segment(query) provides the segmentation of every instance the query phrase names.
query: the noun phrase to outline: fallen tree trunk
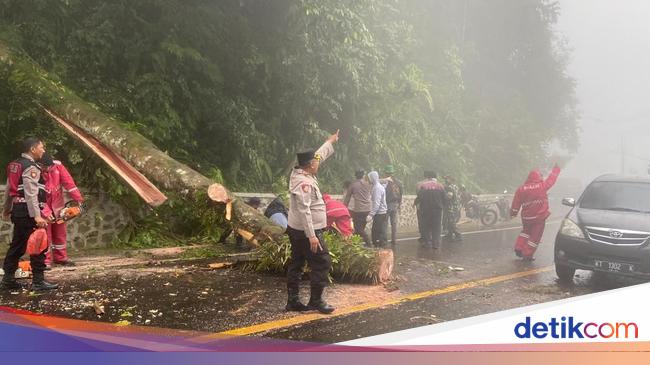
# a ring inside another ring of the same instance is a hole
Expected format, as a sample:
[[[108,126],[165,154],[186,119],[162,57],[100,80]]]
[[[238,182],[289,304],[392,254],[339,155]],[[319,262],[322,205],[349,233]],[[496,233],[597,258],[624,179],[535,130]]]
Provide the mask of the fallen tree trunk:
[[[156,186],[123,159],[123,158],[107,148],[93,137],[67,122],[55,114],[51,110],[46,109],[47,114],[51,117],[70,133],[87,146],[96,154],[106,162],[144,201],[150,205],[156,207],[164,203],[168,199]]]
[[[189,197],[200,203],[207,201],[226,206],[226,219],[231,221],[239,233],[248,238],[250,242],[281,241],[283,234],[283,229],[238,198],[222,185],[211,180],[188,166],[177,161],[158,149],[153,143],[137,132],[125,128],[123,123],[105,114],[54,79],[45,71],[26,57],[15,51],[0,40],[0,67],[8,67],[11,74],[10,80],[20,80],[11,85],[20,89],[24,94],[33,96],[33,102],[41,106],[56,122],[84,144],[94,153],[98,154],[133,188],[151,205],[157,206],[165,200],[164,195],[145,179],[133,179],[133,175],[128,168],[120,169],[108,162],[108,151],[101,152],[105,147],[164,190],[176,192]],[[377,254],[377,267],[392,268],[392,256]],[[84,133],[93,138],[79,138]]]
[[[258,241],[280,239],[283,229],[246,204],[221,185],[209,179],[188,166],[173,159],[140,134],[124,127],[120,121],[103,113],[58,82],[51,78],[49,74],[31,61],[0,41],[0,64],[10,69],[11,73],[20,83],[14,86],[21,88],[24,93],[32,95],[35,103],[39,105],[63,127],[62,123],[70,124],[91,136],[118,155],[164,190],[173,191],[192,198],[198,201],[209,199],[219,204],[227,204],[232,211],[232,221],[236,228],[252,234]],[[66,130],[96,153],[96,148],[66,128]],[[149,202],[154,206],[159,203],[160,197]],[[117,170],[116,171],[124,180],[129,179]],[[213,193],[208,195],[209,188]]]

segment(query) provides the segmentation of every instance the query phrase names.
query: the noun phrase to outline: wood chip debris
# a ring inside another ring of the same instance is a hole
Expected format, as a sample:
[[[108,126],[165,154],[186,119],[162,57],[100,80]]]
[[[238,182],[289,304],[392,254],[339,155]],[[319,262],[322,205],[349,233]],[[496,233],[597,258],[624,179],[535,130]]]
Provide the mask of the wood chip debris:
[[[208,265],[209,268],[214,269],[221,269],[229,267],[233,265],[233,263],[229,262],[219,262],[215,263],[212,263]]]
[[[97,315],[102,315],[105,313],[104,306],[100,303],[96,301],[92,303],[92,307]]]

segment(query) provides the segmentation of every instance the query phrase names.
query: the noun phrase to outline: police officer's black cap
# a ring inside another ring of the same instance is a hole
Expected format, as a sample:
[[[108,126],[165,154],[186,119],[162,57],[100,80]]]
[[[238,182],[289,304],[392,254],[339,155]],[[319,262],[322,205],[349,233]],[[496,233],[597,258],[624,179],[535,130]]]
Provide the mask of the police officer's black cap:
[[[315,158],[315,151],[313,150],[308,150],[310,151],[305,151],[297,153],[298,166],[305,166],[309,164],[311,160]]]

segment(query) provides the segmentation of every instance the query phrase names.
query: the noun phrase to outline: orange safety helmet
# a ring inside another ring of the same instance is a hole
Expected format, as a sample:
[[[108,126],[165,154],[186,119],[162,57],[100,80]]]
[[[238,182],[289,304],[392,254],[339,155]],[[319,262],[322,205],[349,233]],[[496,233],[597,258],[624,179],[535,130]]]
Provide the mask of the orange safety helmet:
[[[48,246],[48,242],[47,231],[43,228],[39,228],[32,232],[28,240],[27,244],[27,248],[26,250],[27,254],[31,256],[40,254],[47,250]]]

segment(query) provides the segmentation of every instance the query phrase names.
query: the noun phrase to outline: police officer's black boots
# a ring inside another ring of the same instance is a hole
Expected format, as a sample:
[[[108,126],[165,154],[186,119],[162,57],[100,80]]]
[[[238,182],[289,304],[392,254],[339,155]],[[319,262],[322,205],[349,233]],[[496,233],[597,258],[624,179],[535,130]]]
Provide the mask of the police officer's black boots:
[[[299,294],[299,290],[296,288],[288,288],[288,299],[286,307],[285,306],[286,311],[306,311],[310,309],[301,302],[300,303]]]
[[[307,306],[310,310],[316,310],[324,314],[329,314],[333,312],[335,308],[329,305],[322,299],[322,295],[324,288],[322,287],[311,287],[311,295],[310,300]]]
[[[5,290],[14,290],[21,289],[22,287],[17,281],[14,277],[15,273],[11,273],[5,272],[5,273],[1,282],[0,283],[0,289]]]
[[[50,282],[45,281],[43,272],[35,272],[33,277],[32,284],[32,291],[44,291],[58,289],[58,284],[48,283]]]

